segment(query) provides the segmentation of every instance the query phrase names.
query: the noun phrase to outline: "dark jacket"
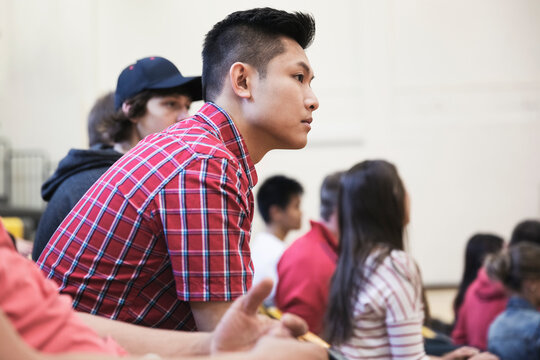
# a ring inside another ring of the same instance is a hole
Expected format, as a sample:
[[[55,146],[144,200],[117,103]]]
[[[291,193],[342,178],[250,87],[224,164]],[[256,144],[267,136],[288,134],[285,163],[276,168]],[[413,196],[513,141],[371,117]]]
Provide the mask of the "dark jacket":
[[[42,185],[41,192],[42,197],[48,204],[40,220],[35,237],[32,258],[36,261],[45,247],[57,228],[66,216],[87,191],[111,165],[114,163],[123,155],[109,147],[99,146],[86,150],[71,149],[66,157],[61,160],[58,167],[53,175]]]

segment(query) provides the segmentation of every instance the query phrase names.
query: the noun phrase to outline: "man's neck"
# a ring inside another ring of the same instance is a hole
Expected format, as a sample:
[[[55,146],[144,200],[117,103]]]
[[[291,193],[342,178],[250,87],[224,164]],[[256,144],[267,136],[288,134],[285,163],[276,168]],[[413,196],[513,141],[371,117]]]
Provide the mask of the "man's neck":
[[[260,134],[258,130],[250,127],[245,118],[240,104],[234,101],[227,101],[226,96],[220,96],[213,102],[221,108],[225,110],[234,123],[241,135],[246,145],[250,157],[254,164],[257,164],[265,155],[270,149],[260,140],[266,138],[265,134]]]
[[[118,152],[124,154],[137,145],[141,138],[137,128],[137,124],[132,124],[131,130],[129,136],[129,138],[121,142],[117,142],[113,144],[113,149]]]
[[[289,230],[275,224],[267,224],[266,227],[266,232],[271,234],[282,241],[284,241],[287,234]]]

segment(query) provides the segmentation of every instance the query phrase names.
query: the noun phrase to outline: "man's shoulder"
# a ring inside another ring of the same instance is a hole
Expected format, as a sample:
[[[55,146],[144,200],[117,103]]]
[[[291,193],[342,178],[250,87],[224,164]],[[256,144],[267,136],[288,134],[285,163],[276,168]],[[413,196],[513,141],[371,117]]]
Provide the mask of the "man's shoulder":
[[[319,264],[323,253],[319,250],[320,246],[316,245],[320,242],[320,238],[316,232],[312,229],[292,242],[292,244],[286,248],[282,255],[280,263],[287,264],[285,263],[296,264]]]
[[[291,251],[297,251],[304,248],[308,247],[312,248],[315,244],[326,241],[320,232],[313,228],[312,228],[292,242],[290,246],[286,249],[288,250],[291,249]],[[307,253],[306,256],[310,256]]]
[[[146,138],[124,156],[124,160],[116,164],[117,167],[128,168],[131,166],[140,166],[143,161],[148,166],[169,166],[173,167],[178,171],[192,163],[199,160],[206,161],[216,160],[220,162],[223,160],[238,162],[233,153],[227,149],[226,145],[214,131],[207,125],[196,122],[185,120],[186,123],[180,127],[172,127],[163,132],[151,135]],[[129,160],[136,160],[135,162]]]
[[[150,147],[157,147],[161,149],[166,153],[175,154],[176,157],[186,157],[192,159],[207,159],[211,158],[232,160],[236,160],[234,154],[227,148],[218,131],[208,124],[192,118],[182,121],[161,133],[156,134],[147,139]]]

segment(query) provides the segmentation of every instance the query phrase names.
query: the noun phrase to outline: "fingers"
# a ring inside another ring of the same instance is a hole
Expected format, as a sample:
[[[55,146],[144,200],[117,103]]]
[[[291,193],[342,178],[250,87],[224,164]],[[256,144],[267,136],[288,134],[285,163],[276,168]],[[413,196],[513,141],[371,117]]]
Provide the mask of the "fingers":
[[[475,348],[467,346],[463,346],[443,356],[443,359],[449,360],[454,359],[468,358],[475,355],[479,353],[479,350]]]
[[[302,360],[306,359],[315,360],[328,360],[328,355],[326,349],[316,345],[295,340],[265,336],[259,340],[252,353],[254,359],[270,359],[293,360]]]
[[[296,337],[300,336],[304,334],[308,331],[308,326],[306,322],[301,318],[297,316],[292,314],[286,313],[281,317],[281,322],[285,328],[287,328],[292,336]]]
[[[475,355],[479,353],[479,350],[475,348],[467,346],[463,346],[457,350],[460,356],[464,356],[469,357]]]
[[[266,334],[274,337],[287,338],[291,338],[291,333],[289,329],[285,327],[280,323],[278,323],[277,326],[272,326]]]
[[[500,360],[498,359],[500,358],[495,355],[488,352],[483,352],[468,359],[473,360]]]
[[[247,294],[238,300],[239,305],[246,314],[251,315],[255,314],[265,298],[269,295],[273,287],[273,283],[271,279],[267,278],[268,279],[264,279],[249,290]]]

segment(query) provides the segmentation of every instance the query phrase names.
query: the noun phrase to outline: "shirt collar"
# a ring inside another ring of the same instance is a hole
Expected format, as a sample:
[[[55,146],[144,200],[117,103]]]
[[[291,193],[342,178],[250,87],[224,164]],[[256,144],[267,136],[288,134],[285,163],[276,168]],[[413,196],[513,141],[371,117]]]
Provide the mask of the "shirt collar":
[[[310,219],[310,224],[312,229],[316,229],[322,233],[326,241],[331,248],[337,253],[338,249],[338,242],[334,235],[332,233],[323,223],[311,220]]]
[[[239,160],[243,167],[248,179],[250,189],[254,187],[257,183],[258,179],[254,163],[252,161],[244,140],[233,121],[226,111],[217,105],[211,102],[206,102],[196,115],[201,116],[211,126],[216,130],[216,133],[224,143],[228,150],[232,152]]]

